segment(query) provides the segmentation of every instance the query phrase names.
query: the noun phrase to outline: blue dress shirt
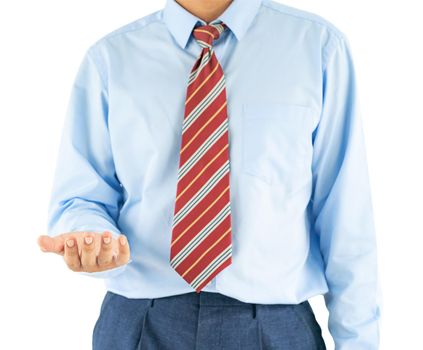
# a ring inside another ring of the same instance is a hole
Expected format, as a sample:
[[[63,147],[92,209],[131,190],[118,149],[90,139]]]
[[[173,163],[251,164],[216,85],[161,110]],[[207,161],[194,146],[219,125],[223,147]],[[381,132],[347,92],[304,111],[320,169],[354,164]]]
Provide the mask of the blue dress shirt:
[[[235,0],[215,21],[222,20],[229,27],[214,44],[215,53],[225,73],[229,122],[229,137],[233,254],[233,263],[216,276],[203,290],[223,294],[250,303],[297,303],[323,293],[329,313],[328,327],[338,349],[376,349],[378,345],[378,323],[380,311],[376,242],[364,139],[358,103],[356,79],[348,40],[342,32],[322,17],[269,0]],[[88,48],[77,71],[66,114],[49,208],[48,234],[52,236],[69,231],[110,231],[115,235],[126,234],[131,248],[131,260],[127,265],[109,271],[89,274],[104,279],[107,289],[130,298],[154,298],[192,292],[192,287],[180,277],[170,265],[169,257],[187,79],[191,69],[201,50],[191,33],[195,25],[206,24],[173,0],[167,0],[165,7],[114,30],[98,40]]]

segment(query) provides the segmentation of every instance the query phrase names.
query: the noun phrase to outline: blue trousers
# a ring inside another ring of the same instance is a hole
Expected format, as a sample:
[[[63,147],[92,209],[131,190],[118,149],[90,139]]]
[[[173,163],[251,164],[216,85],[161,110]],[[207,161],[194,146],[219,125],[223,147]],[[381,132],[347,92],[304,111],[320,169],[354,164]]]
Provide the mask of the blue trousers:
[[[131,299],[108,291],[102,303],[100,313],[93,330],[93,350],[100,350],[242,350],[322,350],[326,349],[321,333],[321,329],[307,300],[299,304],[251,304],[217,293],[203,291],[152,299]]]

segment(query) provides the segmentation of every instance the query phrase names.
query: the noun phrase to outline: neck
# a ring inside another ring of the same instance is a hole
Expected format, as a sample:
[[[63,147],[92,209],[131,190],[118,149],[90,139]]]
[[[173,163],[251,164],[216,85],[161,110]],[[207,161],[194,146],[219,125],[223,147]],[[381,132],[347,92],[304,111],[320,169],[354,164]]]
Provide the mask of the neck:
[[[212,21],[222,14],[232,1],[233,0],[174,0],[180,5],[192,14],[208,23]]]

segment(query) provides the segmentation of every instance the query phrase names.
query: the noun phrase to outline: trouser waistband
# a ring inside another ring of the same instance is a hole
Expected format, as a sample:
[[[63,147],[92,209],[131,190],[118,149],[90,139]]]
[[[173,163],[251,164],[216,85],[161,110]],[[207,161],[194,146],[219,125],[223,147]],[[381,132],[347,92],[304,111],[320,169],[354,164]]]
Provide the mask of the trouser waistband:
[[[252,308],[253,316],[254,318],[256,314],[257,307],[263,305],[263,304],[250,303],[241,301],[235,298],[224,295],[220,293],[214,292],[200,291],[199,293],[195,292],[191,292],[182,294],[158,298],[152,298],[150,303],[152,307],[156,303],[174,303],[174,302],[191,304],[203,306],[239,306],[248,307]],[[276,304],[280,307],[286,306],[287,307],[292,306],[292,304]],[[304,301],[304,303],[308,301]]]

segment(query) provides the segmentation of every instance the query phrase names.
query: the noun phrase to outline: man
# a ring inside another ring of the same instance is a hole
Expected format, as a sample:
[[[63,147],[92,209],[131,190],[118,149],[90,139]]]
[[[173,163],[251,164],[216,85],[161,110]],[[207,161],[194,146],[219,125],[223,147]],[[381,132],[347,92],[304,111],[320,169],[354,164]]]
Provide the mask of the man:
[[[93,334],[93,349],[326,349],[320,329],[307,298],[323,293],[329,312],[329,328],[337,349],[377,349],[379,311],[375,234],[364,140],[359,110],[355,74],[348,40],[338,28],[319,16],[269,0],[168,0],[164,8],[108,33],[89,48],[80,65],[70,99],[49,210],[48,236],[38,237],[42,251],[60,253],[71,270],[105,279],[107,291]]]

